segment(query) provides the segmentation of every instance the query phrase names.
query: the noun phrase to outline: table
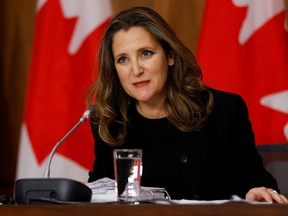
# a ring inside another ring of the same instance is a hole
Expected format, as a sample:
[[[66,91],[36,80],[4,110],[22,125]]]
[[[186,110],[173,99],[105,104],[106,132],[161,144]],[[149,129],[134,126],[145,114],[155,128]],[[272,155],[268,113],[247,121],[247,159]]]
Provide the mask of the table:
[[[229,216],[239,216],[237,215],[245,216],[249,215],[266,216],[288,216],[288,205],[272,204],[263,204],[255,205],[244,203],[227,203],[225,204],[208,204],[186,205],[170,205],[148,204],[135,205],[119,204],[88,204],[62,205],[16,205],[18,206],[10,205],[6,205],[0,206],[0,215],[11,216],[15,215],[28,216],[49,216],[47,215],[56,216],[90,216],[94,215],[101,216],[120,216],[125,215],[130,216],[165,216],[184,216],[188,215],[207,216],[214,216],[218,215]]]

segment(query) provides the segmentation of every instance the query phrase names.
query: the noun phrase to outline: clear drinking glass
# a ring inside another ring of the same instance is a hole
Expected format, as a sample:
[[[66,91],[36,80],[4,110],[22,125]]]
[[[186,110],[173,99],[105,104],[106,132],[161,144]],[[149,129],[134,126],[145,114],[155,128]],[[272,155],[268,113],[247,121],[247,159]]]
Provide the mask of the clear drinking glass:
[[[142,149],[115,149],[113,152],[114,162],[114,166],[115,180],[117,196],[118,201],[130,202],[139,201],[140,189],[141,182],[142,166]]]

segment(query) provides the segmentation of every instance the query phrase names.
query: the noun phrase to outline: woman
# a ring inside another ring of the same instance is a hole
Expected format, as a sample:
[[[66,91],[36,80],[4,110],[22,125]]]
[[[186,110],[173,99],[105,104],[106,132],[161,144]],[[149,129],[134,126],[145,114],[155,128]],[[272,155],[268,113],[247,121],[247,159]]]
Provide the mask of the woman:
[[[98,79],[89,92],[87,99],[88,104],[94,104],[96,111],[91,125],[95,141],[95,160],[93,169],[90,173],[89,182],[104,177],[114,178],[112,150],[116,148],[139,148],[143,150],[143,170],[141,182],[142,186],[164,187],[173,199],[197,199],[201,200],[228,199],[235,194],[250,200],[287,203],[287,199],[278,193],[279,189],[275,180],[263,167],[262,160],[256,150],[254,138],[245,103],[240,96],[220,91],[206,87],[202,81],[202,73],[192,53],[184,46],[161,16],[151,9],[142,7],[137,7],[123,11],[112,20],[105,33],[101,43],[98,57],[99,73]]]

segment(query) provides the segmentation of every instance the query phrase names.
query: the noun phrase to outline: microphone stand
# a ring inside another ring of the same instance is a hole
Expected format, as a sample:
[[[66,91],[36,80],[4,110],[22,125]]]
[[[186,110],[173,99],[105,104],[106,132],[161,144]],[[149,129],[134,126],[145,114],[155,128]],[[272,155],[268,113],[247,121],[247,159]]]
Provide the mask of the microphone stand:
[[[82,124],[94,113],[94,109],[91,107],[84,112],[82,116],[78,122],[59,142],[58,141],[50,153],[48,160],[48,162],[46,166],[44,174],[44,178],[49,178],[50,176],[50,170],[52,159],[55,153],[58,148],[73,132]]]
[[[56,144],[50,153],[45,170],[43,178],[32,178],[18,179],[15,183],[15,202],[19,204],[27,204],[54,203],[89,202],[91,201],[92,193],[91,189],[87,186],[77,181],[71,179],[63,178],[50,178],[50,168],[53,156],[60,145],[82,124],[91,117],[91,116],[95,111],[93,107],[91,107],[85,111],[80,119],[74,127],[58,142]]]

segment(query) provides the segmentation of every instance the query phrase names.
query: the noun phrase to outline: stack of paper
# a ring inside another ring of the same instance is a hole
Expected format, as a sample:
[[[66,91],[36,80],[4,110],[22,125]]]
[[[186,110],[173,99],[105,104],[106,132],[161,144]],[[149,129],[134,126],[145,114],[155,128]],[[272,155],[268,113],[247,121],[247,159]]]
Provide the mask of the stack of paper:
[[[91,202],[95,203],[110,202],[116,202],[117,200],[117,196],[115,188],[115,180],[108,178],[103,178],[90,183],[87,183],[87,185],[92,191],[92,198]],[[140,192],[140,196],[139,201],[147,201],[166,200],[170,200],[169,194],[167,192],[164,188],[146,187],[141,187]]]

